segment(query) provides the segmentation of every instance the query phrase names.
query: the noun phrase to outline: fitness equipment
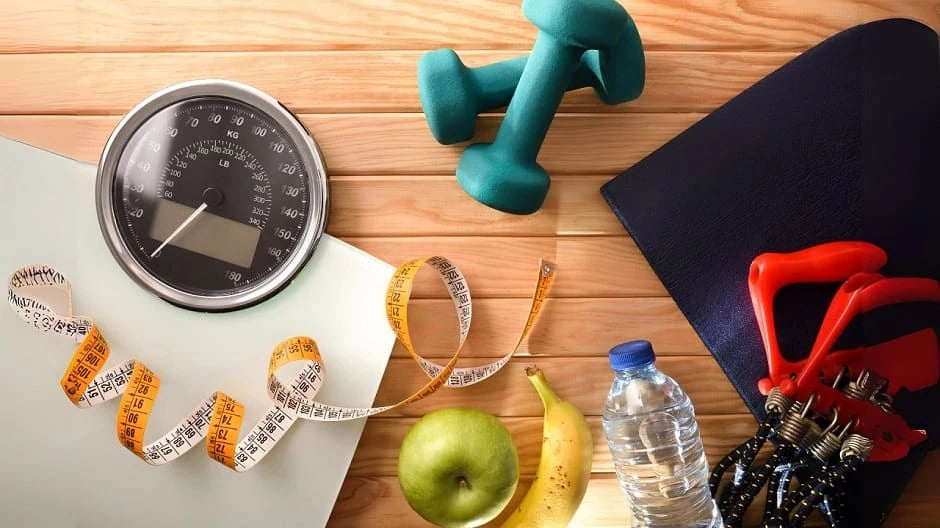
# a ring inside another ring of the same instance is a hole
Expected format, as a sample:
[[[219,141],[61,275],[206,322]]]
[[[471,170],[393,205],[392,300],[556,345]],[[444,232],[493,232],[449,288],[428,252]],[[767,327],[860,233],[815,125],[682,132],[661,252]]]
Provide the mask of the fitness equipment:
[[[940,148],[925,148],[923,138],[937,138],[940,131],[940,65],[937,31],[913,20],[891,19],[860,25],[832,36],[767,76],[605,185],[601,192],[642,253],[748,407],[761,420],[766,396],[758,390],[758,380],[768,375],[760,335],[748,297],[746,273],[753,256],[777,248],[799,248],[835,240],[863,239],[883,247],[890,256],[888,275],[940,278],[940,210],[935,203],[940,191]],[[868,465],[859,485],[877,492],[851,496],[847,513],[864,521],[853,526],[874,528],[886,517],[928,452],[940,443],[929,438],[899,462]],[[789,359],[804,358],[827,302],[825,284],[776,296],[777,330]],[[935,306],[912,303],[880,309],[866,317],[863,334],[852,333],[845,339],[880,341],[940,322]],[[909,393],[897,403],[901,414],[931,431],[940,430],[940,388]]]
[[[245,309],[207,314],[182,309],[163,300],[131,279],[109,252],[95,213],[96,165],[73,160],[15,141],[0,137],[1,219],[6,226],[0,256],[6,299],[8,274],[27,263],[51,262],[77,280],[72,290],[77,316],[90,313],[107,337],[113,360],[130,358],[137,351],[165,380],[151,424],[156,429],[167,427],[216,386],[230,389],[246,407],[249,417],[260,418],[270,403],[266,390],[258,390],[268,359],[257,352],[266,351],[286,336],[309,332],[324,353],[329,379],[320,393],[326,402],[341,402],[352,407],[372,406],[396,337],[387,322],[384,295],[395,268],[327,234],[322,235],[308,264],[274,297]],[[108,411],[69,412],[57,376],[75,348],[66,342],[50,342],[4,307],[0,312],[0,355],[23,359],[10,368],[0,370],[0,385],[17,395],[0,407],[0,422],[17,424],[20,435],[5,437],[0,463],[4,475],[17,475],[18,496],[2,500],[3,526],[117,525],[126,504],[153,505],[138,512],[148,525],[265,526],[272,515],[290,525],[325,526],[358,442],[365,421],[335,426],[307,423],[293,429],[287,441],[259,470],[293,485],[252,486],[196,452],[167,472],[156,471],[115,444],[116,400]],[[205,508],[205,493],[182,493],[184,489],[216,492],[230,501],[222,512]],[[67,312],[67,294],[46,307]],[[48,497],[56,497],[56,507],[50,508]],[[45,314],[36,313],[37,320],[48,320]]]
[[[800,528],[814,509],[818,507],[832,528],[846,527],[846,503],[852,478],[869,458],[875,443],[871,438],[851,432],[859,422],[854,419],[839,427],[840,419],[838,407],[832,408],[832,417],[827,427],[823,430],[816,420],[829,418],[815,411],[816,393],[808,401],[790,400],[776,386],[767,397],[766,408],[768,415],[755,435],[719,462],[709,479],[726,527],[741,528],[745,512],[766,483],[767,490],[763,516],[763,528]],[[776,447],[767,461],[751,468],[757,451],[767,438],[768,431]],[[733,479],[719,494],[715,493],[717,484],[733,462],[736,466]],[[791,478],[794,471],[799,477],[799,486],[791,490]]]
[[[467,140],[474,136],[477,114],[508,105],[519,81],[528,57],[518,57],[475,68],[468,68],[454,50],[445,48],[423,54],[418,65],[418,87],[423,110],[433,136],[441,144],[452,144]],[[636,99],[643,90],[645,78],[645,61],[640,37],[634,22],[628,15],[619,37],[612,47],[585,51],[567,87],[568,91],[592,86],[600,100],[611,106]]]
[[[615,0],[523,0],[523,14],[540,30],[521,75],[518,85],[493,143],[475,143],[465,150],[457,166],[457,180],[468,194],[486,205],[508,213],[527,214],[535,212],[543,203],[550,184],[549,174],[535,161],[556,110],[586,49],[609,49],[616,43],[628,18],[626,11]]]
[[[845,420],[859,419],[854,431],[876,440],[871,456],[872,461],[891,461],[903,458],[911,448],[927,439],[923,431],[912,430],[901,415],[885,412],[895,394],[903,388],[912,392],[936,385],[940,371],[936,333],[930,327],[869,347],[832,352],[835,343],[855,317],[880,307],[909,302],[940,302],[940,282],[925,278],[887,278],[875,272],[887,259],[883,249],[867,242],[830,242],[791,253],[764,253],[753,260],[749,275],[749,288],[755,313],[764,343],[770,376],[758,384],[765,395],[775,385],[789,398],[806,401],[815,393],[817,407],[825,411],[838,406]],[[780,289],[790,284],[835,282],[845,280],[833,297],[808,357],[803,361],[792,363],[785,360],[778,344],[774,326],[773,299]],[[837,379],[844,368],[858,378],[844,391],[825,383],[821,379]],[[872,371],[887,381],[873,385]]]
[[[887,255],[880,247],[864,242],[830,242],[791,253],[764,253],[753,260],[748,277],[750,294],[767,357],[770,376],[759,383],[760,391],[767,395],[766,416],[755,435],[718,462],[708,480],[728,528],[740,528],[745,511],[766,484],[767,496],[764,506],[764,527],[799,528],[814,509],[819,508],[833,528],[846,523],[847,481],[866,461],[895,461],[905,457],[911,448],[927,439],[924,431],[913,429],[893,408],[894,396],[902,388],[912,392],[936,385],[940,373],[936,332],[927,328],[872,346],[832,352],[835,343],[856,316],[883,306],[911,302],[940,302],[940,282],[922,278],[887,278],[875,272],[887,262]],[[844,281],[832,299],[808,358],[794,363],[783,358],[776,336],[773,303],[777,291],[791,284],[833,282]],[[751,468],[757,453],[768,438],[772,438],[777,447],[767,462]],[[721,478],[733,464],[736,468],[731,482],[719,493]],[[799,477],[800,487],[791,490],[791,477]],[[817,420],[824,418],[829,422],[824,429]]]

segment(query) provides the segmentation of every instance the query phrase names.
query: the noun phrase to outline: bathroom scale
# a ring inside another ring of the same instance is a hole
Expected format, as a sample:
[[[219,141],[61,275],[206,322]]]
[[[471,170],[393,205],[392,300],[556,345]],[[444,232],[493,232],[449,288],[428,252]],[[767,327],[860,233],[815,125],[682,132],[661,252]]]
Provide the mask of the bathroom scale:
[[[110,345],[112,361],[137,358],[160,376],[162,386],[149,426],[156,437],[218,389],[243,402],[247,423],[254,423],[271,404],[266,391],[267,369],[273,347],[290,335],[315,338],[328,372],[317,401],[347,407],[371,407],[395,339],[385,315],[385,292],[395,268],[325,233],[328,193],[324,160],[299,121],[274,99],[254,89],[225,81],[201,81],[177,85],[154,95],[127,114],[112,135],[98,164],[81,162],[16,141],[0,138],[0,219],[6,226],[0,247],[0,272],[6,275],[29,264],[51,265],[71,281],[73,313],[92,317]],[[77,341],[36,331],[8,309],[0,311],[0,419],[7,430],[0,438],[0,471],[7,485],[0,503],[0,516],[8,526],[113,526],[131,522],[140,526],[202,525],[325,526],[362,432],[365,419],[335,422],[299,420],[257,467],[239,475],[209,458],[201,445],[167,465],[152,468],[124,448],[115,438],[115,402],[80,410],[64,397],[60,381]]]

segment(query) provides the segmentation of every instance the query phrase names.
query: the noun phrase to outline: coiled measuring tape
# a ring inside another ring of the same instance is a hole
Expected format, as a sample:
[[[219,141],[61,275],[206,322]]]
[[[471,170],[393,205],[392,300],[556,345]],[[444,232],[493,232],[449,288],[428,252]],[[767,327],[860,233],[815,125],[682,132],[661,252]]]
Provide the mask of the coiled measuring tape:
[[[121,396],[115,425],[119,442],[148,464],[161,465],[175,460],[205,438],[208,456],[236,471],[246,471],[262,459],[298,419],[325,421],[343,421],[368,417],[423,399],[443,387],[464,387],[487,379],[500,370],[514,354],[527,348],[527,340],[554,278],[555,265],[544,260],[540,262],[538,280],[525,325],[513,350],[493,363],[477,367],[457,368],[456,364],[470,330],[472,311],[470,292],[466,279],[456,266],[444,257],[426,257],[409,261],[397,268],[390,281],[386,294],[386,318],[401,343],[430,379],[420,390],[395,404],[369,408],[349,408],[321,404],[314,399],[325,380],[325,365],[314,339],[302,336],[286,339],[277,345],[271,355],[267,378],[267,393],[273,404],[244,438],[238,440],[245,413],[244,405],[225,393],[216,392],[204,400],[174,428],[154,442],[144,444],[147,424],[160,388],[160,378],[139,360],[130,359],[106,370],[102,370],[109,357],[110,349],[100,330],[90,318],[72,314],[71,285],[64,275],[49,266],[27,266],[16,271],[9,280],[8,299],[10,306],[23,320],[40,331],[72,338],[80,342],[60,383],[68,399],[79,408],[95,406]],[[446,286],[458,316],[459,334],[457,349],[445,365],[436,364],[417,354],[410,336],[407,319],[408,304],[417,272],[425,263],[434,269]],[[300,361],[303,367],[287,384],[276,375],[283,366]],[[68,315],[61,315],[51,308],[51,300],[63,295],[68,298]]]

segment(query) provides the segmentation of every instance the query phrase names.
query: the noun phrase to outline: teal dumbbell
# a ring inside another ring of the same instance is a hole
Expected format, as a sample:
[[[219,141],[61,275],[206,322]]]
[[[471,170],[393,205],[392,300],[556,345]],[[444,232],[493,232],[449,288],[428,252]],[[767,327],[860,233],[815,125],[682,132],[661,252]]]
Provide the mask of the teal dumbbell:
[[[526,63],[527,57],[519,57],[476,68],[468,68],[453,50],[444,48],[423,54],[418,64],[418,85],[421,102],[432,135],[440,144],[454,144],[474,137],[477,114],[505,106],[510,102]],[[611,106],[636,99],[643,90],[645,78],[645,63],[641,40],[633,20],[628,16],[616,42],[609,48],[585,51],[567,89],[568,91],[592,86],[600,100]]]
[[[491,207],[510,213],[527,214],[535,212],[543,203],[550,184],[549,174],[536,162],[537,156],[561,100],[576,71],[582,54],[589,49],[608,49],[616,43],[628,18],[626,11],[614,0],[523,0],[523,14],[539,29],[532,51],[526,63],[494,142],[473,144],[464,151],[457,166],[457,180],[466,192],[479,201]]]

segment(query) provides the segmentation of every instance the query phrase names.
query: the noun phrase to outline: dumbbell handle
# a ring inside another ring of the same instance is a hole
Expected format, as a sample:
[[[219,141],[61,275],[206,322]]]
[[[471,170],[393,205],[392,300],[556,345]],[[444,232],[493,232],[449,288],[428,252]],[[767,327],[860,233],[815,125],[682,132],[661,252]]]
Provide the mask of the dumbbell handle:
[[[482,110],[494,109],[508,105],[513,95],[528,57],[524,56],[498,62],[475,68],[468,68],[467,71],[472,81]]]
[[[554,117],[554,111],[544,111],[545,108],[555,109],[559,106],[568,84],[579,64],[579,56],[583,54],[583,49],[567,45],[540,31],[528,60],[541,64],[556,64],[560,67],[536,68],[524,68],[496,137],[494,144],[501,144],[501,152],[508,153],[520,161],[535,160]]]
[[[507,106],[510,102],[529,56],[523,56],[473,68],[466,69],[476,89],[481,111],[491,110]],[[588,50],[583,55],[567,87],[568,91],[594,86],[599,77],[594,68],[598,61],[599,50]]]

